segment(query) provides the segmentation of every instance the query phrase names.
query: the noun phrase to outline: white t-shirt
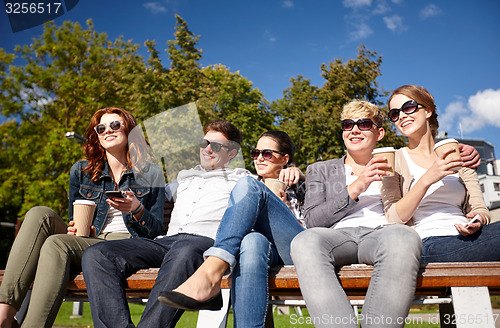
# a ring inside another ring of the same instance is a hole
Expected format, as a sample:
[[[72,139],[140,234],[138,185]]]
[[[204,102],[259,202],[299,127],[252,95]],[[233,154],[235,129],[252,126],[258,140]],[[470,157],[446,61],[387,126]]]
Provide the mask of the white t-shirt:
[[[442,236],[457,235],[458,232],[454,225],[458,223],[464,225],[468,222],[462,210],[462,203],[465,197],[466,191],[464,186],[459,180],[458,173],[444,177],[444,178],[430,186],[416,210],[413,216],[416,231],[422,239],[431,236]],[[403,151],[410,172],[414,178],[410,188],[418,181],[427,170],[419,166],[413,162],[405,147]]]
[[[367,190],[358,197],[358,201],[354,208],[351,209],[350,213],[340,220],[334,227],[334,229],[350,227],[356,227],[361,226],[373,228],[383,225],[388,224],[385,215],[383,205],[381,198],[380,183],[376,181],[371,183]],[[345,163],[346,185],[348,186],[355,181],[359,177],[352,174],[352,167],[346,164]]]
[[[118,210],[111,206],[109,206],[109,209],[107,214],[106,219],[102,232],[107,233],[105,232],[122,233],[129,233],[129,232],[125,225],[123,217],[122,212]]]
[[[179,172],[177,179],[177,187],[173,195],[175,205],[171,215],[171,219],[168,230],[167,236],[175,235],[181,233],[185,233],[199,235],[209,237],[215,239],[216,233],[220,222],[225,211],[228,206],[229,197],[232,190],[235,185],[240,178],[251,175],[251,173],[245,169],[231,169],[231,168],[212,170],[205,170],[199,165],[194,168]]]

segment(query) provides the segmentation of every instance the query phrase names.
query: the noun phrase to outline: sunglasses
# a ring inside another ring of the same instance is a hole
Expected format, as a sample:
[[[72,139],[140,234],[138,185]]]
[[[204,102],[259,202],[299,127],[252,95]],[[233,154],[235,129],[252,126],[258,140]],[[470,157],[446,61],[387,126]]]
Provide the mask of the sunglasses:
[[[108,125],[107,123],[100,123],[94,127],[94,129],[98,135],[99,135],[103,134],[106,130],[106,128]],[[121,124],[125,124],[124,123],[123,121],[113,121],[109,123],[109,126],[113,131],[117,131],[121,128]]]
[[[342,126],[342,130],[345,131],[351,131],[354,127],[356,125],[358,126],[359,130],[363,131],[367,131],[371,129],[373,125],[380,127],[380,126],[375,123],[370,119],[368,118],[363,118],[365,119],[360,119],[356,121],[349,119],[342,120],[341,124]]]
[[[395,108],[390,110],[388,114],[389,119],[393,122],[399,121],[398,120],[400,115],[400,111],[408,115],[414,113],[418,110],[418,106],[424,107],[426,107],[421,104],[420,104],[413,100],[408,100],[398,109]]]
[[[262,155],[262,157],[267,160],[269,160],[273,158],[273,153],[277,153],[283,156],[286,154],[282,152],[269,149],[260,150],[258,149],[253,149],[249,152],[251,156],[254,160],[258,158],[261,153]]]
[[[212,151],[217,152],[219,152],[220,151],[222,147],[229,149],[231,148],[227,146],[216,142],[207,140],[203,138],[199,140],[199,147],[203,149],[209,146],[210,144]]]

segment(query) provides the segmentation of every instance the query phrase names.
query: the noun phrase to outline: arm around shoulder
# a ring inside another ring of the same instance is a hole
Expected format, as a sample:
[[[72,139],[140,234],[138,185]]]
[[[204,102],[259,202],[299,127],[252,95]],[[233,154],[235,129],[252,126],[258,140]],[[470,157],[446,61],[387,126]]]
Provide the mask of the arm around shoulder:
[[[472,212],[479,213],[483,214],[486,219],[486,224],[490,223],[490,214],[488,209],[485,204],[483,196],[479,183],[476,171],[468,167],[463,167],[459,172],[459,176],[462,180],[464,184],[467,191],[466,197],[464,201],[463,208],[464,214]]]

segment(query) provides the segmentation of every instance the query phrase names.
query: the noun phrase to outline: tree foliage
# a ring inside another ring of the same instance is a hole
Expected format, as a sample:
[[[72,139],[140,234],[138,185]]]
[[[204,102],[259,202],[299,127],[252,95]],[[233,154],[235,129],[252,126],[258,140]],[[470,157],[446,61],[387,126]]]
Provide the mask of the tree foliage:
[[[1,145],[0,158],[0,218],[13,221],[35,205],[46,205],[66,218],[68,209],[67,198],[70,165],[83,157],[82,146],[63,137],[68,130],[83,135],[91,117],[97,109],[109,106],[121,107],[131,111],[139,122],[146,121],[171,108],[195,102],[202,125],[217,119],[228,119],[243,131],[244,137],[242,148],[247,168],[254,169],[248,151],[256,145],[259,135],[269,129],[281,129],[288,132],[297,145],[296,163],[303,168],[310,163],[340,156],[344,154],[339,117],[342,106],[352,98],[364,99],[380,105],[380,98],[387,94],[379,88],[376,80],[380,73],[381,57],[361,46],[357,58],[344,61],[340,59],[320,66],[325,82],[323,86],[312,85],[309,79],[299,76],[290,80],[291,85],[283,93],[283,97],[270,104],[248,79],[220,64],[201,67],[202,51],[196,46],[199,38],[190,31],[186,22],[177,14],[174,39],[167,42],[167,66],[162,63],[162,54],[153,40],[146,41],[144,45],[149,55],[146,60],[139,54],[140,46],[120,37],[111,42],[105,33],[96,32],[91,19],[84,28],[77,23],[65,22],[59,27],[50,22],[46,24],[43,33],[30,44],[16,47],[12,55],[0,47],[0,113],[8,118],[0,126]],[[394,129],[386,124],[387,136],[382,144],[401,146],[401,138],[395,136]]]
[[[168,68],[163,65],[154,41],[147,41],[145,45],[150,56],[146,61],[138,52],[140,46],[119,38],[111,42],[104,33],[98,33],[89,19],[86,29],[76,23],[66,22],[58,27],[52,23],[46,24],[42,35],[29,45],[17,47],[14,54],[9,54],[0,48],[0,112],[9,119],[0,125],[2,140],[0,156],[0,211],[2,218],[21,216],[34,205],[47,205],[65,217],[68,209],[67,197],[69,170],[72,164],[83,156],[82,147],[63,136],[66,132],[73,131],[83,135],[91,117],[97,109],[109,106],[121,107],[131,111],[139,122],[166,110],[195,101],[199,107],[202,124],[214,119],[230,119],[242,128],[249,128],[249,120],[265,129],[272,123],[263,95],[238,73],[233,73],[223,66],[200,68],[201,50],[197,49],[198,36],[190,32],[185,21],[176,15],[175,39],[168,42],[167,54],[170,61]],[[15,56],[21,59],[22,64],[14,65]]]
[[[346,152],[343,144],[340,114],[344,105],[353,99],[364,99],[380,106],[382,111],[387,112],[379,98],[387,96],[386,92],[380,89],[376,80],[380,74],[381,57],[361,46],[358,50],[358,57],[345,62],[341,59],[336,59],[332,62],[321,65],[322,76],[327,80],[321,88],[310,84],[310,80],[300,76],[291,79],[291,86],[284,91],[283,98],[274,101],[271,107],[277,114],[279,127],[288,133],[296,143],[297,148],[296,163],[302,168],[319,160],[325,160],[342,156]],[[380,144],[398,147],[404,143],[402,138],[395,135],[394,127],[385,121],[386,136]]]
[[[2,96],[0,100],[2,114],[11,119],[6,123],[2,124],[1,129],[3,138],[2,149],[2,156],[7,156],[8,160],[0,172],[2,184],[0,198],[3,204],[8,204],[13,199],[22,199],[16,205],[19,213],[24,213],[34,205],[43,204],[51,207],[61,214],[67,213],[67,197],[69,169],[74,162],[83,156],[81,147],[64,137],[66,131],[74,131],[83,135],[91,116],[96,109],[117,103],[126,108],[133,107],[133,89],[128,86],[133,83],[135,75],[144,69],[145,65],[137,54],[138,47],[119,38],[113,42],[108,41],[106,35],[95,31],[91,21],[88,21],[88,29],[84,29],[77,23],[66,22],[58,28],[52,23],[47,24],[41,37],[33,40],[30,45],[18,46],[15,51],[25,64],[17,66],[12,65],[12,57],[8,58],[1,67],[4,77],[1,81],[0,88]],[[8,188],[15,184],[15,189]]]

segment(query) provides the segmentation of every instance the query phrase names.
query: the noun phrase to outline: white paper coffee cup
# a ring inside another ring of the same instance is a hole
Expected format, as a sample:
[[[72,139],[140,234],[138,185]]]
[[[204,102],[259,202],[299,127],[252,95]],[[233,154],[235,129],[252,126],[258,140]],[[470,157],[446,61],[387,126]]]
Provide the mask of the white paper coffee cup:
[[[73,216],[74,226],[77,230],[76,231],[76,236],[81,236],[88,237],[90,234],[90,230],[92,223],[94,213],[96,206],[95,202],[87,200],[76,200],[73,204]]]
[[[372,151],[373,158],[374,157],[386,157],[386,163],[390,164],[392,168],[385,169],[381,169],[389,173],[389,175],[393,176],[394,175],[395,163],[395,149],[392,147],[380,147],[382,148],[377,148]]]
[[[275,194],[279,197],[280,197],[280,193],[279,190],[285,190],[286,186],[286,185],[283,181],[276,179],[265,178],[265,185]]]
[[[455,151],[448,154],[445,158],[445,159],[450,156],[456,156],[460,157],[460,153],[458,143],[458,141],[454,139],[444,139],[435,144],[434,149],[434,150],[439,157],[443,152],[451,147],[455,147]],[[463,167],[461,166],[456,166],[450,169],[451,170],[457,172]]]

